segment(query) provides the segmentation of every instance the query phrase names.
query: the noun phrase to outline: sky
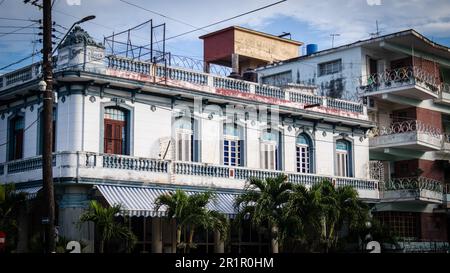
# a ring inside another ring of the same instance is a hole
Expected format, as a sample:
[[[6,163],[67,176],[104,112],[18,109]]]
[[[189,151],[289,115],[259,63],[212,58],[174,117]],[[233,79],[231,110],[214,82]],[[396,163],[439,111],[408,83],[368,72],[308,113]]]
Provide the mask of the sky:
[[[381,35],[412,28],[438,43],[450,47],[450,2],[446,0],[334,0],[330,1],[312,0],[288,0],[271,7],[186,35],[167,40],[165,49],[173,54],[202,59],[203,46],[199,36],[233,25],[237,25],[276,35],[286,32],[291,33],[291,38],[308,44],[313,43],[318,44],[320,50],[332,47],[331,34],[339,34],[334,41],[334,47],[367,38],[376,31],[376,21]],[[61,37],[74,22],[88,15],[96,15],[95,19],[81,25],[97,40],[102,43],[104,37],[132,27],[151,19],[154,25],[166,23],[166,38],[217,22],[279,1],[274,0],[111,0],[55,0],[53,8],[53,20],[57,25],[55,35]],[[0,0],[0,68],[28,56],[33,52],[41,49],[42,44],[34,41],[40,39],[38,25],[26,20],[38,20],[43,15],[38,8],[29,4],[24,4],[22,0]],[[150,37],[148,24],[131,34],[131,42],[136,45],[148,45]],[[1,71],[2,74],[37,61],[41,58],[37,56]],[[162,40],[162,28],[157,28],[153,37],[157,41]],[[154,48],[161,49],[161,43],[157,43]],[[126,42],[126,36],[119,38]],[[14,31],[16,34],[6,34]],[[25,26],[29,28],[18,29]]]

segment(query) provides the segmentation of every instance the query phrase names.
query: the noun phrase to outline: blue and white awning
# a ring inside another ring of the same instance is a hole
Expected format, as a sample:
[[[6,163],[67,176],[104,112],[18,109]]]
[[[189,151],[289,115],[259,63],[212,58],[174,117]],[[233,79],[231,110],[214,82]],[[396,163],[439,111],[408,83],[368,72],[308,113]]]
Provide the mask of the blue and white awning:
[[[34,186],[36,187],[31,187],[25,188],[15,189],[15,192],[18,193],[26,193],[26,199],[29,200],[35,198],[37,194],[42,188],[42,186]]]
[[[160,195],[169,193],[175,190],[162,188],[151,188],[127,186],[95,185],[111,206],[118,204],[120,204],[125,214],[131,216],[143,216],[147,217],[166,216],[166,211],[164,207],[161,207],[157,212],[155,209],[155,201]],[[218,211],[232,218],[237,213],[234,209],[234,201],[238,193],[233,193],[217,191],[215,194],[215,199],[208,205],[209,209]],[[195,194],[195,191],[186,191],[187,195]]]

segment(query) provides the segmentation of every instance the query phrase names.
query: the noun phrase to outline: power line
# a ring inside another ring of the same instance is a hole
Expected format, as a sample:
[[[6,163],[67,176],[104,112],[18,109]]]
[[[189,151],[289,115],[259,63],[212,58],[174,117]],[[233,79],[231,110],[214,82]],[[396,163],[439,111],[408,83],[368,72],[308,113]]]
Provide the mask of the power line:
[[[32,58],[32,57],[41,53],[40,51],[37,51],[32,54],[19,60],[5,66],[1,68],[0,67],[0,71],[5,70],[5,69],[10,67],[14,65],[22,62],[30,58]]]
[[[3,36],[14,34],[36,34],[34,33],[18,33],[18,31],[19,31],[32,26],[38,24],[35,22],[29,25],[25,26],[24,26],[13,31],[5,33],[0,33],[0,37],[5,37]]]
[[[219,21],[214,23],[189,31],[167,38],[166,41],[172,39],[189,34],[213,26],[241,17],[258,11],[274,6],[287,1],[288,0],[283,0],[255,9],[238,15]]]
[[[34,26],[0,26],[0,28],[20,28],[24,29],[26,28],[37,29],[40,27]]]
[[[37,119],[33,121],[30,125],[26,127],[23,131],[24,132],[31,128],[40,118],[38,117]],[[9,140],[5,142],[1,144],[0,143],[0,147],[3,146],[7,145],[7,144],[11,142]]]
[[[194,28],[199,28],[191,24],[178,19],[173,18],[155,11],[151,10],[133,3],[123,0],[118,0],[120,1],[131,6],[132,6],[157,15],[179,23],[182,24],[187,25]]]
[[[4,20],[19,21],[37,22],[38,20],[29,19],[17,18],[4,17],[0,17],[0,20]]]
[[[34,35],[37,33],[33,33],[19,32],[0,32],[0,35],[4,35],[2,36],[0,36],[1,37],[8,35]]]

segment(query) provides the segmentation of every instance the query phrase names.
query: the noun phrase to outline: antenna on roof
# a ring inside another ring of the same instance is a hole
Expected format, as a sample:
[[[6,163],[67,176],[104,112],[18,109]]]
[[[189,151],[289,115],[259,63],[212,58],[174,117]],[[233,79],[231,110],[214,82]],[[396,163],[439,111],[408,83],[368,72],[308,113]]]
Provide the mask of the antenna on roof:
[[[369,33],[371,36],[371,38],[375,38],[380,36],[381,32],[379,29],[378,20],[376,20],[376,32]]]
[[[337,37],[341,35],[337,33],[333,33],[329,35],[332,37],[332,48],[334,48],[334,43],[335,37]]]
[[[289,36],[289,39],[293,39],[291,37],[291,33],[284,32],[280,35],[278,35],[279,38],[283,38],[287,36]]]

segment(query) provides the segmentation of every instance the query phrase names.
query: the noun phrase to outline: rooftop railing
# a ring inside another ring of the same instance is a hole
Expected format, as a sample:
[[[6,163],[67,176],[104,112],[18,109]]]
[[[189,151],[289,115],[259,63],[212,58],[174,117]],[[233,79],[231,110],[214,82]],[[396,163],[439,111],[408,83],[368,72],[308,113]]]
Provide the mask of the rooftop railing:
[[[324,97],[292,90],[288,90],[278,87],[260,84],[252,82],[215,75],[182,68],[159,65],[156,65],[149,62],[144,62],[116,56],[106,56],[105,66],[110,69],[116,70],[120,70],[168,79],[174,81],[179,81],[189,83],[200,86],[207,86],[215,88],[234,90],[245,93],[252,93],[261,96],[299,103],[308,104],[318,104],[323,107],[349,112],[364,113],[364,108],[362,104],[354,102]],[[12,86],[39,78],[41,74],[41,67],[40,62],[0,76],[0,91]],[[82,66],[76,67],[70,69],[90,69]],[[59,67],[54,66],[56,72]]]

